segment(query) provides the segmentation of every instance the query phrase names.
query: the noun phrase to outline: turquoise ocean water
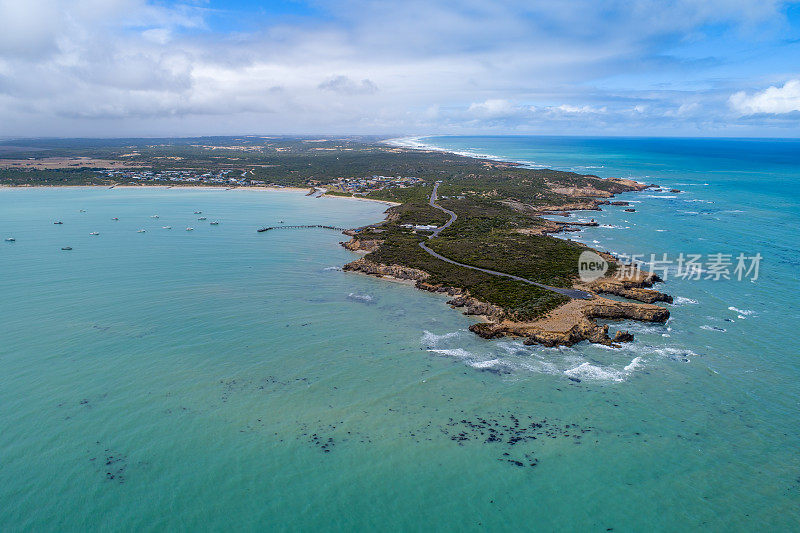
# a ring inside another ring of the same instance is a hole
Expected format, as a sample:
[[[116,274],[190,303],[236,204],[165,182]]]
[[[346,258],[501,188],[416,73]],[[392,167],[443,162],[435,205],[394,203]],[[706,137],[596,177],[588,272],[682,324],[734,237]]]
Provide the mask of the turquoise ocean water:
[[[661,288],[677,297],[667,325],[611,324],[635,332],[637,341],[617,350],[585,345],[558,349],[525,346],[514,340],[485,341],[466,331],[473,320],[447,308],[443,297],[336,269],[357,256],[337,245],[344,236],[326,230],[255,232],[257,227],[278,222],[354,226],[381,219],[384,204],[338,199],[314,199],[292,192],[138,189],[0,189],[0,237],[17,239],[0,245],[0,523],[3,531],[194,530],[465,530],[580,529],[602,531],[796,529],[800,520],[800,468],[798,415],[800,364],[793,329],[800,315],[796,301],[800,244],[795,232],[800,224],[800,143],[793,141],[630,140],[522,137],[490,138],[443,137],[420,140],[442,148],[655,183],[686,192],[626,194],[636,213],[613,207],[589,214],[603,224],[571,237],[619,253],[761,253],[758,281],[668,280]]]

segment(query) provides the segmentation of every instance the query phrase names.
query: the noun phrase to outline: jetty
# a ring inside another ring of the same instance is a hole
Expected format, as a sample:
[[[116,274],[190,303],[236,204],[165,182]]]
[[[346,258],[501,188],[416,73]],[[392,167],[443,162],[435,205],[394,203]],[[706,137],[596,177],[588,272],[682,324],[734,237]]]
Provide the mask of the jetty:
[[[322,225],[318,224],[316,225],[285,225],[259,228],[256,232],[264,232],[277,229],[298,229],[317,228],[328,229],[338,231],[345,231],[346,228],[339,227],[328,225]]]

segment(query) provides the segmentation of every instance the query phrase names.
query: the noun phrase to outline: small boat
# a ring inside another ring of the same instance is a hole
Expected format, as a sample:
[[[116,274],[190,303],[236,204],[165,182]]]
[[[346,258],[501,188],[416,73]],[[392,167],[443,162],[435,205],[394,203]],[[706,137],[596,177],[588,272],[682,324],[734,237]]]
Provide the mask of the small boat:
[[[143,233],[147,231],[145,229],[141,229],[136,232],[138,233]]]
[[[207,220],[207,217],[199,217],[198,220],[201,221]]]
[[[209,225],[219,225],[219,221],[213,221],[209,223],[211,224]]]
[[[195,211],[194,214],[202,214],[202,211]]]
[[[64,223],[61,221],[57,221],[53,223],[56,225],[61,225]]]
[[[68,246],[64,246],[66,247],[62,247],[61,250],[67,251],[72,250],[72,247]]]
[[[152,215],[151,218],[155,218],[155,219],[159,218],[159,215],[155,214],[157,215]]]
[[[187,227],[186,230],[187,231],[192,231],[195,229],[191,227]]]
[[[120,219],[117,217],[113,217],[112,220],[117,221]]]
[[[80,211],[81,213],[85,213],[86,211],[85,209],[81,209]]]
[[[10,238],[6,238],[5,241],[8,242],[15,242],[15,238],[11,237]]]
[[[91,232],[90,235],[95,236],[99,235],[99,232]]]
[[[279,223],[282,224],[285,222],[282,220],[280,220]]]
[[[162,229],[172,229],[172,227],[170,226],[162,226]]]

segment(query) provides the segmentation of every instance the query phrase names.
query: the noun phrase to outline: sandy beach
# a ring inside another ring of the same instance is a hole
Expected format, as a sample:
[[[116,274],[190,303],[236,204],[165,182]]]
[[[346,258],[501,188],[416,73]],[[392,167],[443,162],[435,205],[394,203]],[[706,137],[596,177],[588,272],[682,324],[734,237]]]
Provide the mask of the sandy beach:
[[[48,185],[24,186],[0,185],[0,189],[16,189],[49,188],[79,189],[82,188],[91,189],[102,188],[106,189],[117,188],[127,188],[131,189],[144,188],[163,189],[161,190],[174,189],[183,189],[225,191],[239,190],[242,191],[254,191],[289,192],[307,194],[310,188],[266,186],[240,187],[229,187],[198,185],[144,185],[116,185],[112,186],[100,185]],[[382,203],[389,206],[394,206],[401,205],[400,203],[377,199],[321,194],[319,197]]]

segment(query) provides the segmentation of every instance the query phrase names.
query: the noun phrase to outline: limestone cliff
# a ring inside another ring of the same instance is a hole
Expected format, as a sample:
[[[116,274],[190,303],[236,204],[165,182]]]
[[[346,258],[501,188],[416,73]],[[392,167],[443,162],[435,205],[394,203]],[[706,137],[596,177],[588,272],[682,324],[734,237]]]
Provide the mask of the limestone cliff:
[[[640,269],[632,269],[630,265],[622,265],[612,255],[600,253],[605,259],[617,264],[617,272],[611,275],[591,282],[578,285],[575,287],[601,294],[611,294],[646,303],[663,302],[672,303],[674,299],[670,295],[650,289],[655,283],[662,281],[659,276]]]
[[[343,247],[351,251],[358,252],[371,252],[376,250],[383,242],[383,240],[373,239],[361,239],[353,238],[349,241],[341,243]]]
[[[618,346],[619,342],[633,341],[633,335],[625,331],[619,331],[613,338],[608,335],[608,325],[598,325],[595,319],[622,320],[634,320],[650,322],[665,322],[669,317],[669,310],[656,305],[628,302],[621,302],[598,297],[587,300],[571,300],[542,317],[531,321],[516,321],[513,314],[499,306],[476,299],[463,289],[455,287],[446,287],[428,282],[429,274],[421,270],[404,266],[379,264],[362,258],[343,266],[343,270],[358,272],[379,277],[414,281],[417,288],[431,292],[446,294],[453,297],[447,303],[453,307],[462,309],[463,314],[481,316],[489,321],[471,325],[469,330],[487,339],[509,336],[524,337],[527,344],[542,344],[546,346],[569,346],[585,340],[609,346]]]
[[[633,340],[633,335],[627,332],[618,332],[614,338],[609,337],[607,324],[602,326],[594,321],[599,318],[619,320],[623,319],[653,322],[665,322],[669,317],[669,311],[664,308],[654,305],[609,300],[601,297],[597,297],[590,300],[572,300],[552,311],[544,317],[533,321],[519,322],[507,320],[474,324],[469,329],[484,338],[494,338],[506,336],[525,337],[525,344],[541,344],[547,346],[570,346],[584,340],[610,346],[617,346],[619,342],[627,342]]]
[[[370,261],[365,258],[362,258],[342,266],[344,271],[354,271],[378,277],[388,277],[401,280],[425,281],[430,277],[429,274],[421,270],[397,265],[388,265],[377,263]]]

